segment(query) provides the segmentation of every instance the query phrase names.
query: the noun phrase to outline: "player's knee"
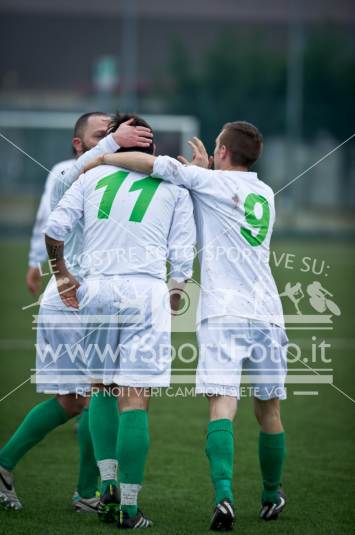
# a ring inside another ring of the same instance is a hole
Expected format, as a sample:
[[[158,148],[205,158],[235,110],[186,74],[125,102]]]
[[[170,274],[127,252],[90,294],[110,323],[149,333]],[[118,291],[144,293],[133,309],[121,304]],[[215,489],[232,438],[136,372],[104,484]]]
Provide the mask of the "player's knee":
[[[66,413],[70,418],[80,415],[82,411],[86,405],[86,398],[81,396],[77,396],[74,394],[70,394],[66,395],[61,395],[57,396],[58,401],[62,406]]]
[[[150,395],[150,388],[140,388],[122,387],[121,392],[119,398],[119,407],[121,412],[132,410],[148,410],[149,401]]]
[[[208,397],[210,405],[210,421],[224,419],[234,420],[237,408],[237,400],[235,397],[227,396],[213,395]]]
[[[265,400],[261,400],[255,399],[254,404],[255,415],[259,424],[264,432],[268,432],[275,433],[283,431],[280,413],[280,404],[278,399]]]

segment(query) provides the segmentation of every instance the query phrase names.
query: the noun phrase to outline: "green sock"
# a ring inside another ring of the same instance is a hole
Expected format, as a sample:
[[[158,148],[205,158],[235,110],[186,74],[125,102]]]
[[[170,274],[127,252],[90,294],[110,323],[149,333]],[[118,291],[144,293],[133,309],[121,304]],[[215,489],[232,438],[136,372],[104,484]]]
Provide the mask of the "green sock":
[[[215,501],[217,505],[222,499],[227,499],[232,503],[234,503],[232,488],[234,453],[234,441],[233,424],[231,420],[227,419],[221,419],[209,422],[206,443],[206,453],[210,463],[210,472],[215,491]]]
[[[144,478],[144,470],[146,462],[149,445],[148,415],[145,410],[131,410],[120,413],[120,425],[117,446],[117,453],[120,465],[121,509],[127,512],[131,517],[136,515],[138,509],[137,502],[139,490]]]
[[[117,486],[117,467],[116,450],[118,427],[118,409],[117,398],[107,392],[101,391],[91,396],[89,407],[89,427],[93,445],[94,454],[100,473],[102,483],[100,491],[104,493],[109,484]]]
[[[278,497],[278,492],[281,481],[283,464],[286,452],[285,441],[285,433],[266,433],[261,431],[259,438],[259,457],[264,489],[262,495],[262,502],[276,502]]]
[[[80,456],[79,479],[78,478],[77,490],[80,496],[84,498],[91,498],[95,496],[97,489],[99,471],[96,462],[91,435],[89,429],[89,417],[88,410],[86,407],[80,416],[77,432],[79,442]]]
[[[15,432],[0,451],[0,465],[8,470],[12,470],[18,462],[29,450],[43,439],[47,434],[58,426],[67,422],[70,418],[56,398],[52,398],[38,404],[30,410]]]

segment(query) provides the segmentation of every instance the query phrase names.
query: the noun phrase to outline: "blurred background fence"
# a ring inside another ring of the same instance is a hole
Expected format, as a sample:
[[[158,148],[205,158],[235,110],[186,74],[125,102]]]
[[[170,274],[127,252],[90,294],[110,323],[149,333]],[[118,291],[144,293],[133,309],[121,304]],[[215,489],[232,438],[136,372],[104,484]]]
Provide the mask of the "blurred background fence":
[[[1,10],[0,132],[47,168],[71,156],[71,131],[77,117],[83,112],[96,110],[113,111],[117,109],[138,112],[148,118],[157,130],[157,151],[175,156],[182,151],[188,137],[199,132],[211,152],[215,138],[224,123],[233,120],[247,120],[256,124],[265,136],[265,153],[256,170],[277,191],[283,189],[277,196],[277,234],[354,237],[355,210],[355,138],[351,139],[284,190],[285,185],[354,134],[355,100],[355,11],[353,2],[346,0],[315,0],[311,3],[274,0],[231,1],[224,0],[214,3],[197,0],[166,2],[162,0],[103,0],[99,3],[89,0],[50,2],[43,0],[1,0]],[[4,235],[28,235],[47,172],[1,138],[0,143],[0,180],[2,195],[0,209],[0,232]]]

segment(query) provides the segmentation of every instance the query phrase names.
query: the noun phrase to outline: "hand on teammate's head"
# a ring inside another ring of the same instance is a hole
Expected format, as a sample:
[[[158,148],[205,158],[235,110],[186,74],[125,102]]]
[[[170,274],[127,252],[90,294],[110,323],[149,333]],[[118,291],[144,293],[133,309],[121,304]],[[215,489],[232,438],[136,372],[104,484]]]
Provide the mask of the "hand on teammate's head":
[[[133,126],[132,123],[136,119],[132,118],[119,125],[116,131],[112,133],[113,137],[118,145],[123,148],[138,147],[142,147],[147,148],[152,144],[153,138],[153,134],[149,127],[141,126]]]

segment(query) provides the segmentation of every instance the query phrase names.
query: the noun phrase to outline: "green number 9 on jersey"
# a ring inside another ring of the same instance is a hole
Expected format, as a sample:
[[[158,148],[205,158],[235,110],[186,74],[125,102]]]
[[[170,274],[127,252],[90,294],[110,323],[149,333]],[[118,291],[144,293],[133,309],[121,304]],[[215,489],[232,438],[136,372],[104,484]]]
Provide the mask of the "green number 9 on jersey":
[[[254,229],[259,231],[255,236],[250,228],[241,227],[241,234],[248,242],[253,247],[261,245],[265,239],[269,228],[270,216],[270,210],[268,202],[264,196],[252,193],[246,197],[244,205],[245,214],[245,218],[248,224]],[[256,214],[256,207],[261,206],[262,210],[259,218]]]

